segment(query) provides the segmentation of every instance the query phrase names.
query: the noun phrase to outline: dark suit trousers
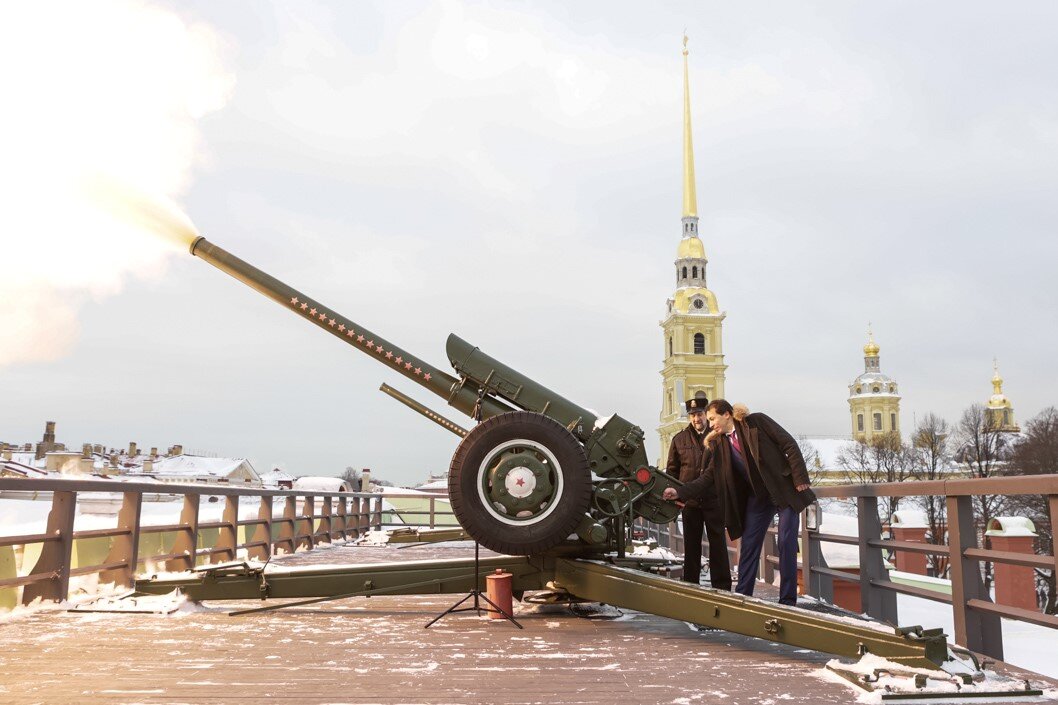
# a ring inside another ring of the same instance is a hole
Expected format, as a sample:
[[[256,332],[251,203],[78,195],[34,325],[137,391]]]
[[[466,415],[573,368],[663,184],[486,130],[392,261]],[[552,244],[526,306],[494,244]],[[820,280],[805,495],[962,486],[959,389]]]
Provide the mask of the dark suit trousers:
[[[767,500],[761,500],[751,493],[747,500],[739,558],[738,577],[736,592],[752,596],[757,575],[762,547],[773,518],[779,513],[778,536],[778,549],[780,580],[779,603],[795,606],[797,597],[797,564],[799,521],[799,513],[789,507],[781,509]]]
[[[712,521],[707,520],[706,511],[699,507],[687,507],[682,510],[682,519],[684,535],[684,565],[683,580],[695,584],[700,584],[702,564],[702,553],[701,548],[703,533],[707,535],[709,547],[709,567],[710,583],[713,588],[730,591],[732,586],[730,564],[722,522],[718,516],[712,517]]]

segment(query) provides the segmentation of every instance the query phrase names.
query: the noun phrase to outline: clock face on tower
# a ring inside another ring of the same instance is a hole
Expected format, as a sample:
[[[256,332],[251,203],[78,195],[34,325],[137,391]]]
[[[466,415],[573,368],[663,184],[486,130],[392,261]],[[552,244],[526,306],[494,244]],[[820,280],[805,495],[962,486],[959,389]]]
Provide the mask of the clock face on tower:
[[[693,304],[694,308],[699,309],[703,308],[704,304],[703,300],[701,299],[694,299]]]

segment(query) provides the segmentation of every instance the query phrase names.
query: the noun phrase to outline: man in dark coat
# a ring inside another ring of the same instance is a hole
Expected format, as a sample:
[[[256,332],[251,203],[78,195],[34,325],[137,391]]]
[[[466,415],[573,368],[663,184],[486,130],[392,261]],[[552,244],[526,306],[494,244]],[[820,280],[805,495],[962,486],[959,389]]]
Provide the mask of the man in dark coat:
[[[667,488],[663,497],[684,502],[699,497],[712,487],[718,496],[727,529],[732,538],[741,538],[736,592],[752,596],[764,539],[775,514],[779,515],[778,535],[780,582],[780,604],[795,605],[797,596],[796,571],[800,512],[815,501],[803,456],[794,438],[774,420],[762,413],[751,414],[742,406],[737,412],[726,400],[718,399],[707,405],[706,417],[711,430],[706,440],[711,453],[701,476],[696,480],[680,488]]]
[[[700,582],[702,563],[701,545],[704,531],[708,536],[710,585],[714,588],[728,591],[732,588],[730,565],[725,537],[723,515],[715,493],[710,486],[698,499],[688,500],[681,511],[684,539],[684,561],[683,580],[695,584]],[[702,395],[685,402],[689,422],[688,426],[673,437],[669,448],[666,471],[670,475],[687,484],[700,476],[704,463],[706,451],[704,440],[708,429],[705,416],[708,399]]]

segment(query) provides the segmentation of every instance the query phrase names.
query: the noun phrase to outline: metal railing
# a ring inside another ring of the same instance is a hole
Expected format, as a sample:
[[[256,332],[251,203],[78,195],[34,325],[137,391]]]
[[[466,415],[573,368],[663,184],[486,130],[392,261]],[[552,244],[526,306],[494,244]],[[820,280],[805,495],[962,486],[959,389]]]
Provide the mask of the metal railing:
[[[183,485],[106,481],[0,478],[0,492],[52,492],[51,504],[44,533],[0,537],[0,549],[17,546],[25,557],[28,547],[40,552],[30,568],[12,577],[0,577],[0,590],[22,587],[22,605],[40,599],[61,601],[68,598],[71,578],[97,573],[100,582],[130,587],[139,566],[158,566],[167,571],[187,571],[202,563],[235,560],[242,549],[250,559],[267,560],[277,553],[316,548],[317,544],[356,539],[372,528],[382,529],[382,494],[344,493],[302,490],[272,490],[228,487],[221,485]],[[121,495],[121,503],[114,528],[74,530],[78,496],[82,493]],[[177,523],[145,524],[140,521],[144,494],[184,497]],[[74,567],[75,545],[103,541],[104,558]],[[220,521],[199,521],[202,496],[224,498]],[[241,497],[259,497],[256,518],[239,518]],[[163,551],[146,552],[142,549],[151,536],[153,545],[166,547]],[[283,499],[281,514],[275,516],[275,499]]]
[[[1002,617],[1058,630],[1058,616],[1027,609],[998,604],[991,599],[982,576],[982,564],[987,562],[1058,571],[1053,538],[1049,554],[1030,554],[986,549],[978,545],[978,528],[974,518],[972,499],[978,496],[1010,496],[1041,495],[1046,497],[1051,527],[1058,526],[1058,474],[974,479],[953,479],[896,483],[814,487],[817,497],[855,499],[857,506],[858,536],[825,533],[807,527],[807,512],[801,513],[801,566],[806,594],[833,603],[833,580],[859,582],[862,612],[896,626],[898,618],[896,595],[903,594],[951,605],[953,613],[955,643],[996,659],[1003,659]],[[945,497],[948,544],[934,544],[884,539],[878,509],[878,497],[921,497],[928,496]],[[883,551],[916,553],[949,558],[951,594],[900,584],[890,579]],[[828,567],[822,555],[823,542],[859,547],[859,575]],[[645,525],[646,532],[677,553],[683,548],[682,539],[669,526]],[[773,579],[776,563],[773,528],[762,552],[759,576],[769,583]]]

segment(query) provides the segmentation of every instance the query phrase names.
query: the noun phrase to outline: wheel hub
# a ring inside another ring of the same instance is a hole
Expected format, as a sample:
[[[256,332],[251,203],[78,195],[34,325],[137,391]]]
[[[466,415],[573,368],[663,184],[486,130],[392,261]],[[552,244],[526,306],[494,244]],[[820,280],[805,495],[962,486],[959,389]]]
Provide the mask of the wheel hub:
[[[507,523],[534,523],[550,513],[561,488],[554,480],[557,464],[549,450],[545,447],[532,441],[523,440],[515,442],[508,442],[494,449],[486,458],[482,465],[481,488],[493,514]]]

